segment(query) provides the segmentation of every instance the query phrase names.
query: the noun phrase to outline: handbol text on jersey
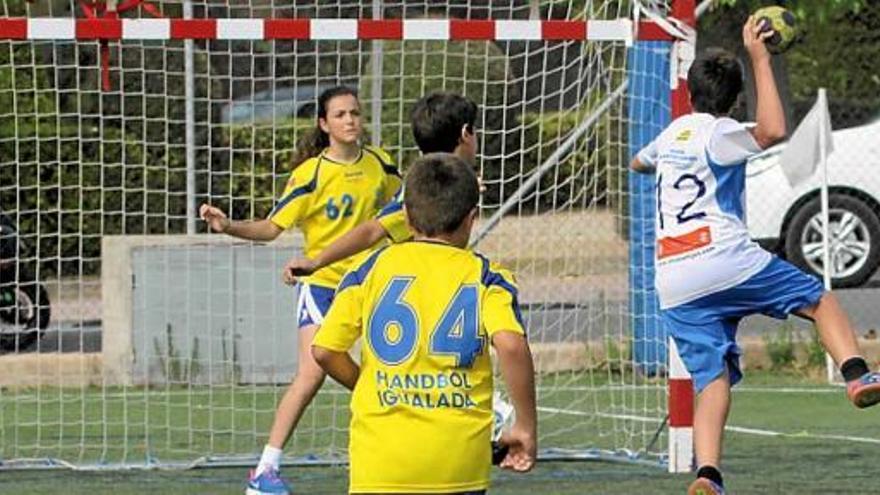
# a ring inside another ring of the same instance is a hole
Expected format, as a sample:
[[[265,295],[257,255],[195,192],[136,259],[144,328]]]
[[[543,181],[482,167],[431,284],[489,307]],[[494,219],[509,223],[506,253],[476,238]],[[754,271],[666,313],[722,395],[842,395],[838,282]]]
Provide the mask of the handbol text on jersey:
[[[379,370],[376,373],[376,382],[377,388],[404,389],[441,389],[449,387],[461,389],[469,389],[473,388],[471,384],[467,373],[455,371],[448,373],[419,373],[405,374],[389,373]]]

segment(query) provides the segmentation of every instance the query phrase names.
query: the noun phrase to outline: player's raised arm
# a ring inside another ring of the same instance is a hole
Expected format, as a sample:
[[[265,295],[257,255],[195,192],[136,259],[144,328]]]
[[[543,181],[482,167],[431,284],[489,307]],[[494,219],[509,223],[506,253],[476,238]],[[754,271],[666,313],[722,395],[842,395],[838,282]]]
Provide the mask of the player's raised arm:
[[[320,269],[339,261],[350,257],[370,248],[386,236],[386,232],[383,226],[376,219],[371,219],[360,224],[339,238],[318,254],[314,259],[304,258],[291,258],[285,265],[283,276],[284,281],[289,284],[296,283],[296,277],[307,276]]]
[[[268,219],[264,219],[252,221],[233,221],[229,219],[223,211],[216,207],[206,204],[202,204],[199,211],[200,216],[214,231],[227,234],[242,239],[267,242],[276,239],[283,231],[283,229]]]
[[[760,148],[765,149],[784,139],[786,135],[786,127],[785,116],[781,99],[778,92],[770,60],[771,55],[764,42],[774,34],[772,30],[762,31],[761,21],[752,15],[743,26],[743,43],[750,57],[756,86],[757,101],[756,110],[756,125],[750,130]]]
[[[507,455],[499,466],[519,472],[529,471],[534,465],[537,448],[537,422],[533,359],[525,337],[519,333],[504,331],[498,331],[493,335],[492,340],[500,366],[516,415],[516,420],[511,429],[502,436],[502,441],[509,449]]]

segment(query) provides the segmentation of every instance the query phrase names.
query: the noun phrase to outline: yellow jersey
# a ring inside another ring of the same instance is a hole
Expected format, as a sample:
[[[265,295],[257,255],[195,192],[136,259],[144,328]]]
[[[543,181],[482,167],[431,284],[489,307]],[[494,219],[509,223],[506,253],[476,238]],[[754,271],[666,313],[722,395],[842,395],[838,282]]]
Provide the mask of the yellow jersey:
[[[373,253],[357,269],[346,274],[313,344],[339,352],[347,351],[362,337],[360,375],[352,395],[350,435],[350,491],[361,493],[431,493],[481,490],[488,487],[491,463],[491,448],[493,377],[488,346],[494,333],[504,331],[525,334],[517,301],[517,289],[512,275],[478,254],[443,243],[419,240],[390,245]]]
[[[354,163],[340,163],[326,156],[326,150],[319,155],[308,159],[293,170],[280,199],[268,217],[275,224],[284,229],[296,226],[302,230],[305,240],[304,254],[312,259],[333,242],[358,224],[375,216],[400,187],[400,176],[389,155],[380,148],[365,146]],[[308,283],[333,288],[339,283],[345,273],[362,258],[355,256],[324,267],[302,281]]]
[[[402,242],[413,238],[413,234],[410,229],[403,210],[403,197],[404,191],[402,186],[390,202],[381,209],[376,218],[392,242]]]

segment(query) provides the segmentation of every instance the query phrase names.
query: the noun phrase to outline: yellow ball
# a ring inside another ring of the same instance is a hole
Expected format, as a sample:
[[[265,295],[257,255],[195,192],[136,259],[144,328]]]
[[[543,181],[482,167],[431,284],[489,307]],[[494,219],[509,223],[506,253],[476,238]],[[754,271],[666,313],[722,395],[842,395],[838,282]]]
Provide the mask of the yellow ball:
[[[763,22],[762,32],[768,31],[772,31],[773,35],[765,41],[768,49],[771,53],[777,54],[785,52],[798,38],[799,33],[795,16],[791,12],[780,6],[769,6],[756,10],[753,15],[757,18],[759,23]]]

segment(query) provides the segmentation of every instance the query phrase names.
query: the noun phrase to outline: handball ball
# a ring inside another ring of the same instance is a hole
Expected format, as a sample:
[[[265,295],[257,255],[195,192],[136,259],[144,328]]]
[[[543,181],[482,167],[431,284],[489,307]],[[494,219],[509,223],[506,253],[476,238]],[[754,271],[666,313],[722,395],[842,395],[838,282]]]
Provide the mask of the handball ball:
[[[785,52],[798,39],[798,31],[794,15],[789,11],[779,6],[768,6],[755,11],[753,15],[757,18],[759,23],[763,23],[762,32],[771,31],[773,32],[772,36],[765,40],[768,50],[774,54],[779,54]]]

